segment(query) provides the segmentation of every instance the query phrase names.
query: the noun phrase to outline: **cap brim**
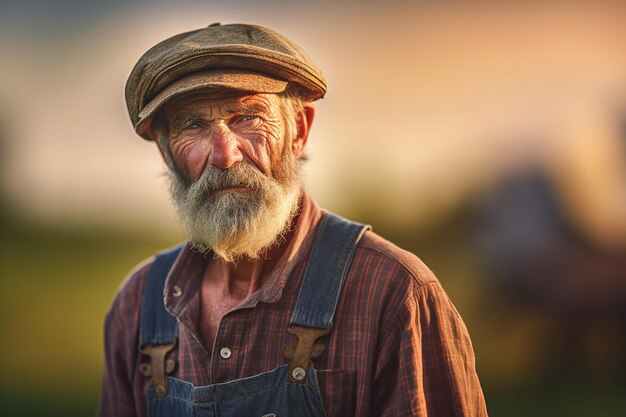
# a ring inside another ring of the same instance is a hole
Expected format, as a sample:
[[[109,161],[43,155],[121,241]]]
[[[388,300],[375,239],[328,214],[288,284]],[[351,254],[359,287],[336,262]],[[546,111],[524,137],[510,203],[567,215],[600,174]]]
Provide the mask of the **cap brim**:
[[[207,89],[214,88],[240,90],[243,92],[266,93],[280,93],[286,90],[288,82],[271,78],[265,75],[249,72],[221,70],[219,71],[204,72],[190,75],[173,83],[168,86],[149,102],[138,114],[138,121],[135,127],[135,131],[141,136],[145,138],[150,139],[146,134],[149,127],[152,117],[159,108],[174,98],[184,94],[202,89]]]

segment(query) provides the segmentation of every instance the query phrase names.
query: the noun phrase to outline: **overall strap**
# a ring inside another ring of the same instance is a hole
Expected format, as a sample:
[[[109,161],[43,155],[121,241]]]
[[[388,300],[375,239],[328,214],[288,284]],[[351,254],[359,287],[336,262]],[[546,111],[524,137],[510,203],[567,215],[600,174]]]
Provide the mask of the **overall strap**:
[[[312,360],[320,356],[324,349],[323,345],[315,343],[317,339],[330,331],[338,301],[359,240],[370,227],[344,219],[336,215],[328,213],[323,216],[318,225],[309,260],[307,264],[294,311],[287,330],[298,338],[298,343],[295,348],[286,347],[284,354],[291,359],[289,366],[289,382],[296,383],[304,381]]]
[[[140,348],[150,345],[161,345],[174,343],[177,336],[178,330],[176,320],[170,313],[166,311],[164,304],[164,289],[166,278],[182,248],[182,245],[158,253],[152,265],[148,280],[145,287],[142,302],[140,328]]]
[[[168,391],[166,374],[173,371],[175,364],[173,360],[166,360],[167,353],[175,347],[178,334],[178,327],[176,319],[165,309],[164,300],[164,289],[166,279],[183,246],[183,244],[162,252],[157,255],[151,267],[148,279],[143,294],[140,321],[140,336],[139,351],[150,358],[149,363],[140,364],[140,369],[144,375],[150,376],[156,392],[161,397],[166,396]]]

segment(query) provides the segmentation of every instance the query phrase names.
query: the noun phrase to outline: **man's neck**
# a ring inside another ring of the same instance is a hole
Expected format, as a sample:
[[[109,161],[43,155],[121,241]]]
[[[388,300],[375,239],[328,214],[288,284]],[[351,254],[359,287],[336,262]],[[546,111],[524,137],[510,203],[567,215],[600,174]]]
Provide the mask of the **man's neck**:
[[[258,259],[254,260],[247,258],[242,258],[235,263],[227,262],[220,258],[216,258],[207,263],[207,267],[204,276],[203,283],[211,282],[209,286],[219,290],[222,296],[235,300],[242,301],[248,297],[260,288],[265,280],[271,273],[275,267],[278,261],[288,247],[294,231],[290,231],[279,245],[275,245]]]
[[[228,262],[221,258],[216,257],[207,262],[202,284],[203,293],[210,289],[233,301],[237,300],[240,302],[247,298],[261,288],[266,279],[271,276],[279,261],[288,251],[296,234],[297,226],[303,217],[308,222],[313,203],[305,196],[301,189],[297,212],[294,217],[290,219],[286,232],[281,236],[277,238],[277,242],[257,259],[253,260],[244,256],[235,262]],[[302,236],[298,239],[301,241]]]
[[[207,351],[211,351],[218,326],[222,316],[237,306],[259,289],[271,274],[278,261],[288,248],[295,232],[292,230],[282,239],[280,244],[273,247],[263,256],[259,260],[242,259],[236,263],[227,262],[220,258],[211,259],[207,264],[200,289],[200,322],[198,326],[200,337]]]

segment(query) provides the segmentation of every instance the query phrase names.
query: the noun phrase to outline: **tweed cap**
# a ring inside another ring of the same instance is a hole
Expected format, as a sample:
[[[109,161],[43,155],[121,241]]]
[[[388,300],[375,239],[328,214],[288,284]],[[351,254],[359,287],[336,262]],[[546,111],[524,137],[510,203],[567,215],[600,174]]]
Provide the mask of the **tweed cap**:
[[[326,94],[326,82],[320,70],[299,46],[279,33],[260,26],[241,24],[212,24],[205,28],[176,35],[159,43],[147,51],[139,60],[131,72],[126,84],[125,93],[128,112],[137,134],[149,140],[146,131],[155,112],[170,99],[185,93],[203,88],[229,88],[248,92],[277,93],[290,89],[306,100],[317,100]]]

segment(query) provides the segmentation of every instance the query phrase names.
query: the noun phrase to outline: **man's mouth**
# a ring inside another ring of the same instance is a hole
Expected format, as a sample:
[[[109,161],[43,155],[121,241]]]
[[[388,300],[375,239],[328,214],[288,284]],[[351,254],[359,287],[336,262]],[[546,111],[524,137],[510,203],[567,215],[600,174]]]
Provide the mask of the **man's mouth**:
[[[222,188],[217,190],[212,193],[213,196],[217,196],[228,192],[251,192],[253,188],[242,186],[234,186],[232,187],[228,187]]]

